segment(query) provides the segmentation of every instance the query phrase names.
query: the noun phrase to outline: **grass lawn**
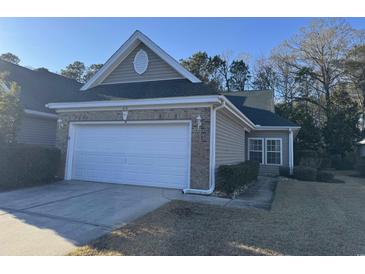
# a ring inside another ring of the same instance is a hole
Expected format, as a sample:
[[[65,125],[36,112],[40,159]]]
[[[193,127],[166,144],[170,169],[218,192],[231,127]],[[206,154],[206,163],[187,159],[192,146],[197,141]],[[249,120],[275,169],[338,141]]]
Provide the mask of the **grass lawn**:
[[[271,211],[250,208],[246,209],[236,209],[204,205],[178,201],[174,201],[146,215],[132,223],[90,243],[89,245],[80,248],[69,255],[350,255],[365,254],[365,180],[360,178],[340,176],[347,183],[343,184],[317,183],[313,182],[301,182],[284,178],[280,180],[276,191],[276,195]]]

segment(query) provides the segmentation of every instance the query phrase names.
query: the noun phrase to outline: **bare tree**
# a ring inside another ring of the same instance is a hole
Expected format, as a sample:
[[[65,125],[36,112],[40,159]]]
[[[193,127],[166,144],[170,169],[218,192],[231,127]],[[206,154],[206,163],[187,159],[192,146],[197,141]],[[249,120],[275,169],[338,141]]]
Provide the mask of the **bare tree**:
[[[280,46],[280,50],[277,51],[276,58],[287,65],[290,71],[299,74],[304,74],[314,80],[311,82],[307,82],[308,86],[323,96],[324,103],[323,104],[308,97],[302,97],[303,100],[309,101],[323,108],[328,119],[330,114],[331,104],[331,95],[338,85],[344,82],[344,76],[343,61],[350,49],[360,41],[363,37],[363,32],[354,29],[342,19],[314,19],[309,26],[302,28],[299,34],[286,41]]]
[[[252,82],[252,86],[254,89],[261,90],[272,90],[276,92],[277,91],[276,86],[277,88],[278,78],[277,71],[275,70],[274,65],[272,61],[266,58],[262,57],[255,62]]]
[[[349,81],[353,87],[352,89],[357,96],[357,100],[362,108],[362,112],[365,113],[365,45],[359,45],[352,49],[349,53],[345,61],[345,67],[346,73],[349,77]]]

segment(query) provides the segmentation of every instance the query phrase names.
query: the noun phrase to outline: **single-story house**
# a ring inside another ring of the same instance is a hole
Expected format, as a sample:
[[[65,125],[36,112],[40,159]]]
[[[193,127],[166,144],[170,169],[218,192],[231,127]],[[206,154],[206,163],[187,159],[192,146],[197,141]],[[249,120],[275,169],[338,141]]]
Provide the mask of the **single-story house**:
[[[55,146],[56,142],[57,115],[53,110],[44,106],[51,101],[74,101],[78,96],[82,84],[76,81],[51,72],[45,69],[31,69],[7,62],[0,59],[0,71],[4,79],[0,79],[0,84],[4,90],[9,89],[10,82],[16,82],[21,90],[21,102],[24,108],[24,116],[17,133],[17,143],[51,146]]]
[[[82,100],[78,99],[74,102],[50,99],[45,106],[58,114],[57,139],[57,147],[62,151],[64,175],[66,180],[79,180],[173,188],[182,190],[186,193],[209,194],[215,189],[216,170],[220,165],[238,163],[249,159],[259,161],[261,165],[261,172],[278,173],[280,165],[293,169],[293,140],[300,127],[274,113],[272,92],[240,92],[229,94],[218,94],[216,90],[203,83],[140,31],[136,31],[109,59],[93,78],[81,87]]]

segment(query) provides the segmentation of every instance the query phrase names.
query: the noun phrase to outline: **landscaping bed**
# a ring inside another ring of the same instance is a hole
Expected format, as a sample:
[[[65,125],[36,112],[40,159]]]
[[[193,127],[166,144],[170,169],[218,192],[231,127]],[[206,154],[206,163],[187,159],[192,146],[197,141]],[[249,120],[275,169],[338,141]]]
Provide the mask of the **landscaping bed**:
[[[234,198],[240,195],[257,182],[259,171],[259,163],[255,161],[246,161],[238,164],[228,165],[222,165],[218,168],[216,188],[214,194],[216,196],[224,198]]]

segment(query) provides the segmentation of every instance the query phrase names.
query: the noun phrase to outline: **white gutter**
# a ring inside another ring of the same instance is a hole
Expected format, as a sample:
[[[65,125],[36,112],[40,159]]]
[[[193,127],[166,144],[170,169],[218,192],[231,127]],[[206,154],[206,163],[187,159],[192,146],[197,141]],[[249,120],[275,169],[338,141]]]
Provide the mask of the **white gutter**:
[[[256,125],[255,128],[255,130],[298,130],[302,127],[298,126],[264,126]]]
[[[241,120],[248,124],[250,127],[252,129],[256,127],[256,125],[235,106],[223,95],[220,95],[219,98],[224,101],[226,106],[228,106],[227,109],[233,114]]]
[[[197,194],[208,195],[212,194],[215,189],[215,154],[216,132],[216,112],[220,109],[226,107],[226,103],[223,99],[218,106],[212,106],[211,109],[211,113],[210,134],[210,163],[209,188],[208,190],[194,189],[188,188],[190,189],[184,189],[183,192],[185,194]]]
[[[178,97],[159,98],[141,99],[112,100],[108,101],[95,101],[73,102],[50,103],[46,104],[46,107],[53,109],[61,111],[69,111],[81,109],[88,109],[88,111],[92,110],[93,108],[97,109],[106,108],[120,108],[127,107],[131,109],[134,107],[153,107],[167,105],[174,105],[207,104],[214,104],[223,102],[228,111],[229,111],[239,119],[244,122],[248,125],[250,129],[254,129],[256,125],[239,110],[223,95],[208,95],[206,96],[200,96]]]
[[[51,119],[55,119],[55,120],[59,117],[55,114],[49,113],[37,111],[26,109],[24,109],[24,113],[31,116],[35,116],[37,117]]]
[[[210,95],[206,96],[201,96],[179,97],[160,98],[146,99],[133,99],[121,100],[99,101],[70,102],[50,103],[46,104],[46,107],[57,110],[62,109],[70,110],[71,109],[96,108],[119,107],[144,106],[168,105],[175,104],[185,104],[220,103],[220,98],[216,95]]]

